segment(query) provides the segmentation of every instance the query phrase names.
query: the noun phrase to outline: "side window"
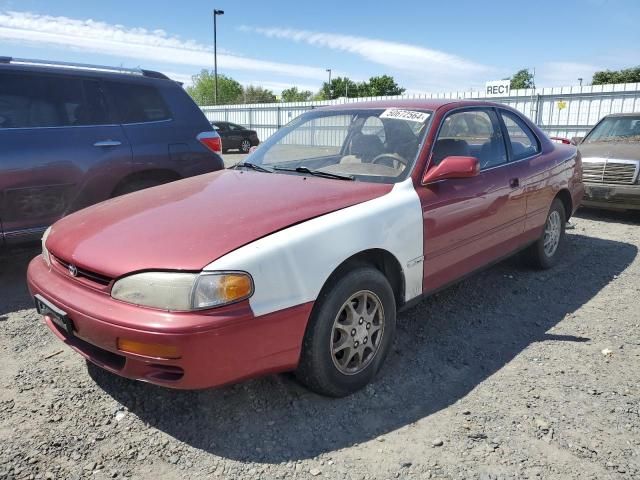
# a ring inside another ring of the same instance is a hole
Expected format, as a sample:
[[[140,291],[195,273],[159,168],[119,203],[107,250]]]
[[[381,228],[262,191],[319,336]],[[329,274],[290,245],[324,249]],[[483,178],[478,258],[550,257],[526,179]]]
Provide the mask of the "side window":
[[[103,94],[100,82],[96,80],[83,80],[84,87],[85,103],[76,110],[76,119],[87,125],[102,125],[111,123],[108,114],[108,110],[105,98]]]
[[[540,147],[536,137],[527,125],[519,118],[510,112],[505,111],[501,111],[501,115],[508,133],[513,155],[513,160],[520,160],[536,154],[540,152]]]
[[[229,129],[232,131],[242,131],[243,129],[242,127],[234,124],[229,123]]]
[[[22,128],[59,127],[93,125],[107,122],[107,114],[102,95],[97,81],[87,81],[76,78],[64,76],[24,75],[5,74],[0,76],[0,128]]]
[[[228,130],[228,129],[226,124],[221,122],[214,125],[214,129],[218,131],[222,131],[223,132]]]
[[[140,85],[116,82],[105,82],[109,95],[115,105],[121,123],[140,123],[157,121],[171,119],[171,114],[160,93],[155,87],[147,85]]]
[[[449,156],[472,156],[478,158],[481,168],[485,169],[507,163],[507,156],[504,142],[494,110],[473,109],[453,113],[447,116],[442,123],[438,136],[433,148],[432,159],[432,164],[438,164],[445,158]]]

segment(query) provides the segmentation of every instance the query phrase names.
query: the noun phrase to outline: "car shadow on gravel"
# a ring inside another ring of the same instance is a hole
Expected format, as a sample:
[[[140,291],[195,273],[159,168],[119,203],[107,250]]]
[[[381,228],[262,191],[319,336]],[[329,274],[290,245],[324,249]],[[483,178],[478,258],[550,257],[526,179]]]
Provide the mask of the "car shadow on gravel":
[[[574,233],[569,235],[565,258],[554,270],[541,272],[528,270],[515,258],[502,263],[430,298],[400,315],[397,342],[380,375],[372,385],[348,398],[331,400],[309,392],[297,384],[290,375],[276,375],[224,388],[193,392],[175,391],[119,378],[96,367],[89,367],[90,374],[101,388],[145,422],[198,449],[235,460],[274,463],[309,458],[364,442],[417,421],[454,404],[534,342],[589,342],[589,338],[567,332],[560,336],[546,333],[591,299],[630,264],[638,253],[634,245],[595,238]]]
[[[27,288],[26,277],[26,273],[27,267],[31,259],[40,253],[40,247],[32,246],[9,250],[10,249],[0,250],[0,322],[6,320],[8,313],[33,307],[33,302]]]

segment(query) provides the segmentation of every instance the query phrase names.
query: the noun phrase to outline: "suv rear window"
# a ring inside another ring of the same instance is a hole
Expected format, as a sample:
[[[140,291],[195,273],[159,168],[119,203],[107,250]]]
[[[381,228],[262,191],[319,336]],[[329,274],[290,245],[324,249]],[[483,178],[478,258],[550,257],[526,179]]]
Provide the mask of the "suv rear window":
[[[13,74],[0,74],[0,128],[27,128],[83,126],[109,123],[107,113],[99,82],[64,76]]]
[[[139,85],[116,82],[104,82],[110,97],[115,105],[120,123],[140,123],[167,120],[171,118],[170,112],[160,93],[155,87],[147,85]]]

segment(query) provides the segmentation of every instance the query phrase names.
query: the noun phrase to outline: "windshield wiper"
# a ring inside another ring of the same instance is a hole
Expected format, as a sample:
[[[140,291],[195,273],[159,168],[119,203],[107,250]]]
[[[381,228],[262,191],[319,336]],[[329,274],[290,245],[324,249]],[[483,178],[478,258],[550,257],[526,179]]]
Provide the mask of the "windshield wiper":
[[[299,166],[295,168],[274,167],[275,170],[302,173],[325,178],[344,180],[348,180],[352,181],[356,179],[350,175],[343,175],[310,168],[303,166]]]
[[[230,167],[231,169],[244,168],[248,168],[256,171],[268,173],[273,173],[273,169],[261,166],[261,165],[256,164],[248,162],[240,162]]]

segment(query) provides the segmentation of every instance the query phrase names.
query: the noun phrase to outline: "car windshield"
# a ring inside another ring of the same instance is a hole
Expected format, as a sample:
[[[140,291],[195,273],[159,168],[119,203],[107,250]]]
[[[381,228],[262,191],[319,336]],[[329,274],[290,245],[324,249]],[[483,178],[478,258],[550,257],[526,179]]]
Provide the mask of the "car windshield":
[[[279,173],[292,173],[303,174],[311,171],[363,181],[385,183],[394,183],[402,180],[408,176],[415,162],[421,144],[430,122],[432,112],[424,110],[407,110],[395,108],[324,110],[310,111],[298,117],[274,134],[247,158],[246,162],[268,167]]]
[[[605,119],[597,125],[587,137],[584,143],[609,142],[640,142],[640,115],[636,116],[632,116],[610,117]]]

